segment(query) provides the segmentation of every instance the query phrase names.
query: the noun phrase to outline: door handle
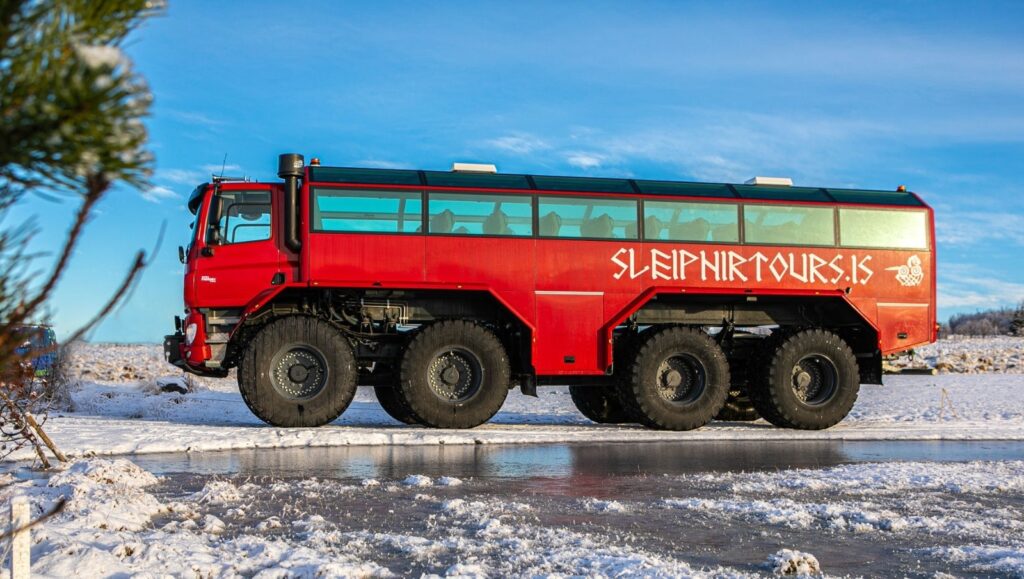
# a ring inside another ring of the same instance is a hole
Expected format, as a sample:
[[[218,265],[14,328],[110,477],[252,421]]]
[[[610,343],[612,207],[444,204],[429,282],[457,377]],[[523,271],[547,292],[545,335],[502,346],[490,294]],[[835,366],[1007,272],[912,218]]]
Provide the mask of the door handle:
[[[205,257],[210,257],[214,256],[214,252],[213,248],[209,247],[204,247],[200,250],[200,254]]]

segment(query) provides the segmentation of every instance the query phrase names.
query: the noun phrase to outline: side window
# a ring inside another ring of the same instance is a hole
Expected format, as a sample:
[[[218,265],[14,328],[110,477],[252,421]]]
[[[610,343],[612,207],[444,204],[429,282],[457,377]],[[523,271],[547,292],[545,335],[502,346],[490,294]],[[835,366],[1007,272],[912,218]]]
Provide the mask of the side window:
[[[922,211],[911,211],[839,208],[839,213],[841,245],[856,247],[914,249],[927,249],[927,220],[926,213]]]
[[[652,240],[737,243],[739,239],[739,208],[737,204],[721,203],[704,203],[663,201],[644,201],[644,221],[645,239]]]
[[[394,191],[367,191],[314,188],[312,194],[312,227],[314,232],[368,232],[391,233],[418,233],[422,231],[422,194],[418,192]]]
[[[538,204],[539,224],[539,235],[545,237],[612,239],[638,239],[638,201],[628,200],[597,198],[557,197],[541,197]]]
[[[770,244],[831,246],[835,245],[835,235],[834,210],[829,207],[787,206],[746,204],[744,208],[744,242],[751,244]]]
[[[522,236],[531,236],[533,232],[532,207],[532,198],[527,196],[471,194],[429,193],[428,198],[428,232],[434,234]]]
[[[272,236],[271,218],[271,200],[269,191],[220,191],[213,199],[207,236],[208,243],[222,245],[267,240]]]

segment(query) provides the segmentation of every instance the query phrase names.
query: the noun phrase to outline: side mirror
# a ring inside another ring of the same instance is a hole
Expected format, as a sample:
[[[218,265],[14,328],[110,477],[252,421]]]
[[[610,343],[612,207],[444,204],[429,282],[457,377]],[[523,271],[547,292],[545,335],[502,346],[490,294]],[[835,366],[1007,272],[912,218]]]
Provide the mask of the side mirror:
[[[185,264],[186,259],[186,255],[185,250],[182,246],[178,245],[178,255],[180,263]]]

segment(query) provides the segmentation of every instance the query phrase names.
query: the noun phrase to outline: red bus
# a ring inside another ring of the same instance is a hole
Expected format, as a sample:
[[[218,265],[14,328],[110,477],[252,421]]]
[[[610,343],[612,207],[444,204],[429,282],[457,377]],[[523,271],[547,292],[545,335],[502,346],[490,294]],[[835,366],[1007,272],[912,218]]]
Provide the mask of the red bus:
[[[185,264],[185,318],[176,318],[176,333],[164,339],[168,361],[198,375],[225,376],[233,367],[245,402],[260,419],[279,426],[316,426],[335,420],[348,406],[358,385],[372,386],[383,408],[400,422],[446,428],[469,428],[486,422],[499,410],[511,387],[535,396],[538,385],[567,385],[580,412],[599,423],[637,422],[654,428],[683,430],[700,427],[712,419],[749,420],[761,417],[780,427],[820,430],[841,421],[854,404],[861,383],[881,383],[881,356],[936,340],[934,227],[932,210],[912,192],[799,187],[775,181],[734,184],[503,174],[482,165],[449,172],[327,167],[292,154],[280,156],[279,184],[216,179],[195,189],[187,203],[195,218],[190,245],[178,253]]]

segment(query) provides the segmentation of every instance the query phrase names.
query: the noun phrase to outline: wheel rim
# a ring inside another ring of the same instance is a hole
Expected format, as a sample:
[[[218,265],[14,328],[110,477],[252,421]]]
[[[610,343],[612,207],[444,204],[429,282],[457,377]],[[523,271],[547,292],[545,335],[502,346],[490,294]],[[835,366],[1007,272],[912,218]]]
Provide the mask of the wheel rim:
[[[481,388],[483,375],[481,362],[473,353],[463,349],[448,349],[440,352],[434,356],[427,370],[428,384],[435,395],[444,400],[454,402],[461,402],[472,398]]]
[[[706,389],[707,381],[707,373],[703,364],[692,355],[679,353],[668,357],[659,365],[656,376],[658,394],[666,401],[675,404],[689,404],[698,399]]]
[[[823,355],[817,354],[811,354],[801,358],[793,368],[791,383],[793,391],[800,402],[807,405],[814,406],[824,404],[833,398],[838,388],[839,376],[837,367],[831,359]]]
[[[314,397],[322,391],[327,383],[329,373],[326,360],[321,352],[307,345],[285,347],[275,355],[271,363],[270,381],[274,389],[282,396],[290,400],[305,400]]]

